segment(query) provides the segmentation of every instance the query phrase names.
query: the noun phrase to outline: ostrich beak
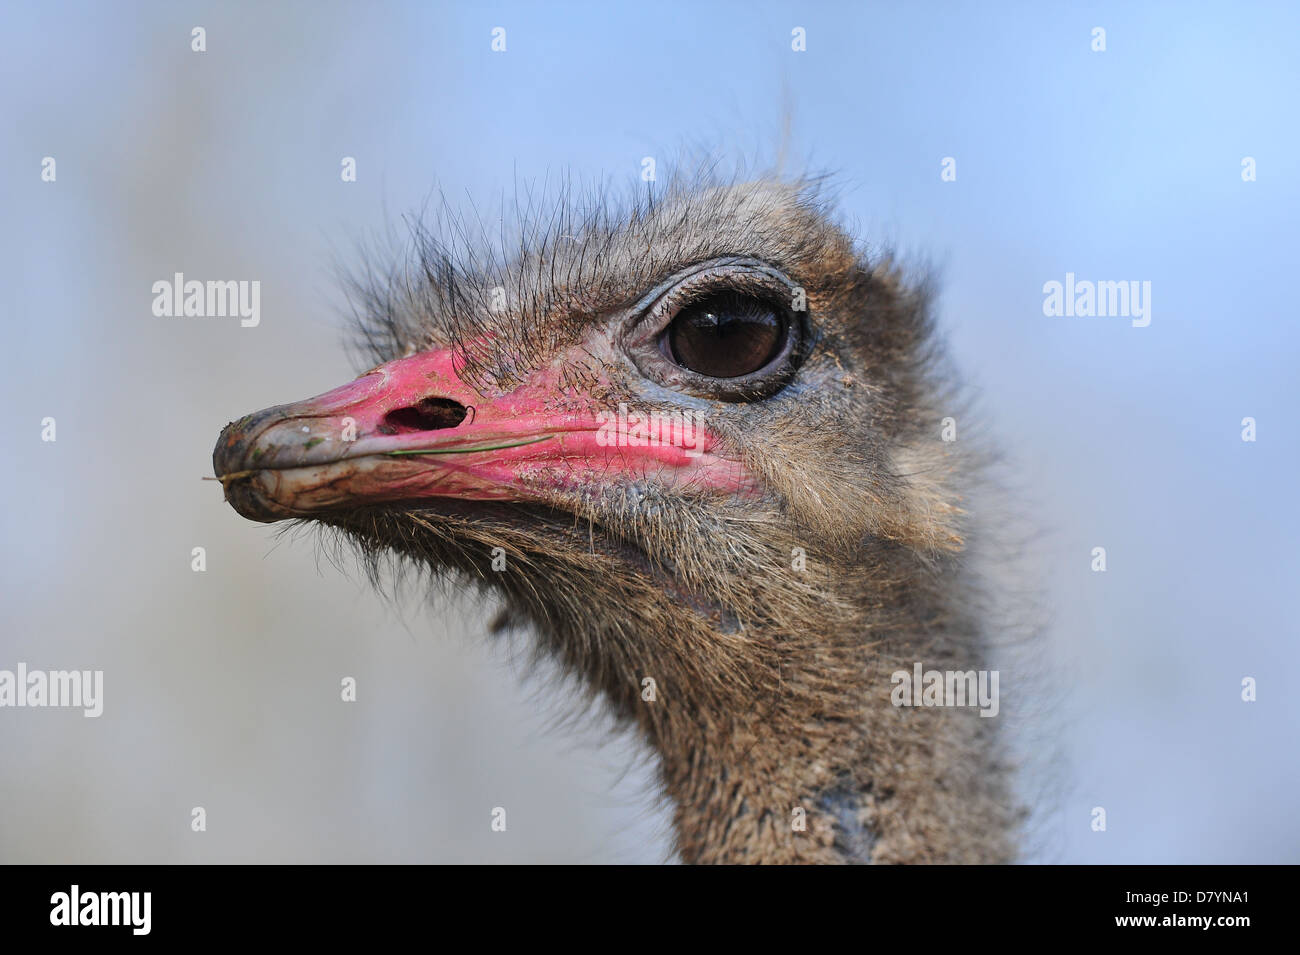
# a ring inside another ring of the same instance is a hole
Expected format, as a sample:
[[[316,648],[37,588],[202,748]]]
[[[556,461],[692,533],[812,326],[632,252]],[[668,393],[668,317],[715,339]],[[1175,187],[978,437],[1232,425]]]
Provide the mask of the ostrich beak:
[[[623,479],[669,481],[733,495],[748,488],[739,465],[714,454],[716,439],[688,415],[657,428],[658,441],[628,440],[625,415],[614,409],[591,409],[590,401],[559,384],[564,359],[540,369],[516,390],[486,398],[457,375],[450,350],[425,351],[378,367],[352,382],[314,398],[256,412],[226,426],[214,450],[213,465],[229,503],[244,517],[263,522],[314,516],[370,504],[415,503],[432,497],[560,504],[582,488]]]

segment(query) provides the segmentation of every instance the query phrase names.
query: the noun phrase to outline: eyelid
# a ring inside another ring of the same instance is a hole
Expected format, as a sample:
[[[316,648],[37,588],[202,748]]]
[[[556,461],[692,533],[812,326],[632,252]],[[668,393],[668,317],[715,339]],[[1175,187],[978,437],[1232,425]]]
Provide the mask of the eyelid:
[[[693,301],[717,291],[734,291],[762,297],[771,297],[788,311],[797,286],[776,268],[759,259],[736,258],[704,262],[696,270],[678,274],[656,288],[633,311],[638,315],[628,332],[632,345],[645,345],[663,333],[681,308]]]

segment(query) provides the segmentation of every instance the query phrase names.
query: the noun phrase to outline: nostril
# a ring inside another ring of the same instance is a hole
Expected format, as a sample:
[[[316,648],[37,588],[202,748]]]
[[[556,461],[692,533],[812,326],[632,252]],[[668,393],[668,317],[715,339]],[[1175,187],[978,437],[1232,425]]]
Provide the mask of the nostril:
[[[382,433],[393,434],[449,429],[458,426],[467,416],[467,407],[451,399],[440,397],[429,397],[421,400],[417,405],[393,410],[386,414],[378,430]]]

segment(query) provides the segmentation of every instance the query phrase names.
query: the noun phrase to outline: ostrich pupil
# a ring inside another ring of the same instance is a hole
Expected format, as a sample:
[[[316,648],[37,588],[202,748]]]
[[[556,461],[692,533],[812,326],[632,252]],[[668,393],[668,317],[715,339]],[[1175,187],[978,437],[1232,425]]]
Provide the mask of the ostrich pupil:
[[[775,357],[783,342],[784,322],[771,306],[759,300],[734,294],[728,294],[709,298],[687,306],[674,318],[669,330],[669,344],[673,358],[679,365],[700,374],[722,379],[740,377],[761,369]]]

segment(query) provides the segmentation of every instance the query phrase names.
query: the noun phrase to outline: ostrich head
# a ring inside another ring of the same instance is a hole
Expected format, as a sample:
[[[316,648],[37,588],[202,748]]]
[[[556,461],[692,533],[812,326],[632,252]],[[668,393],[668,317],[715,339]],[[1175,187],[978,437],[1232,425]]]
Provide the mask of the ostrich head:
[[[947,394],[935,362],[925,291],[886,259],[867,256],[835,224],[809,184],[760,180],[741,184],[691,183],[615,207],[598,198],[527,216],[510,254],[448,246],[421,228],[410,261],[358,283],[362,334],[378,366],[332,392],[243,417],[223,430],[213,458],[229,503],[256,521],[314,521],[346,533],[373,562],[388,554],[499,592],[506,623],[531,628],[538,642],[658,752],[663,790],[674,806],[678,850],[685,861],[989,861],[1009,858],[1013,824],[997,737],[974,709],[893,706],[891,673],[916,666],[967,671],[983,666],[985,645],[965,564],[967,461],[939,435]]]

